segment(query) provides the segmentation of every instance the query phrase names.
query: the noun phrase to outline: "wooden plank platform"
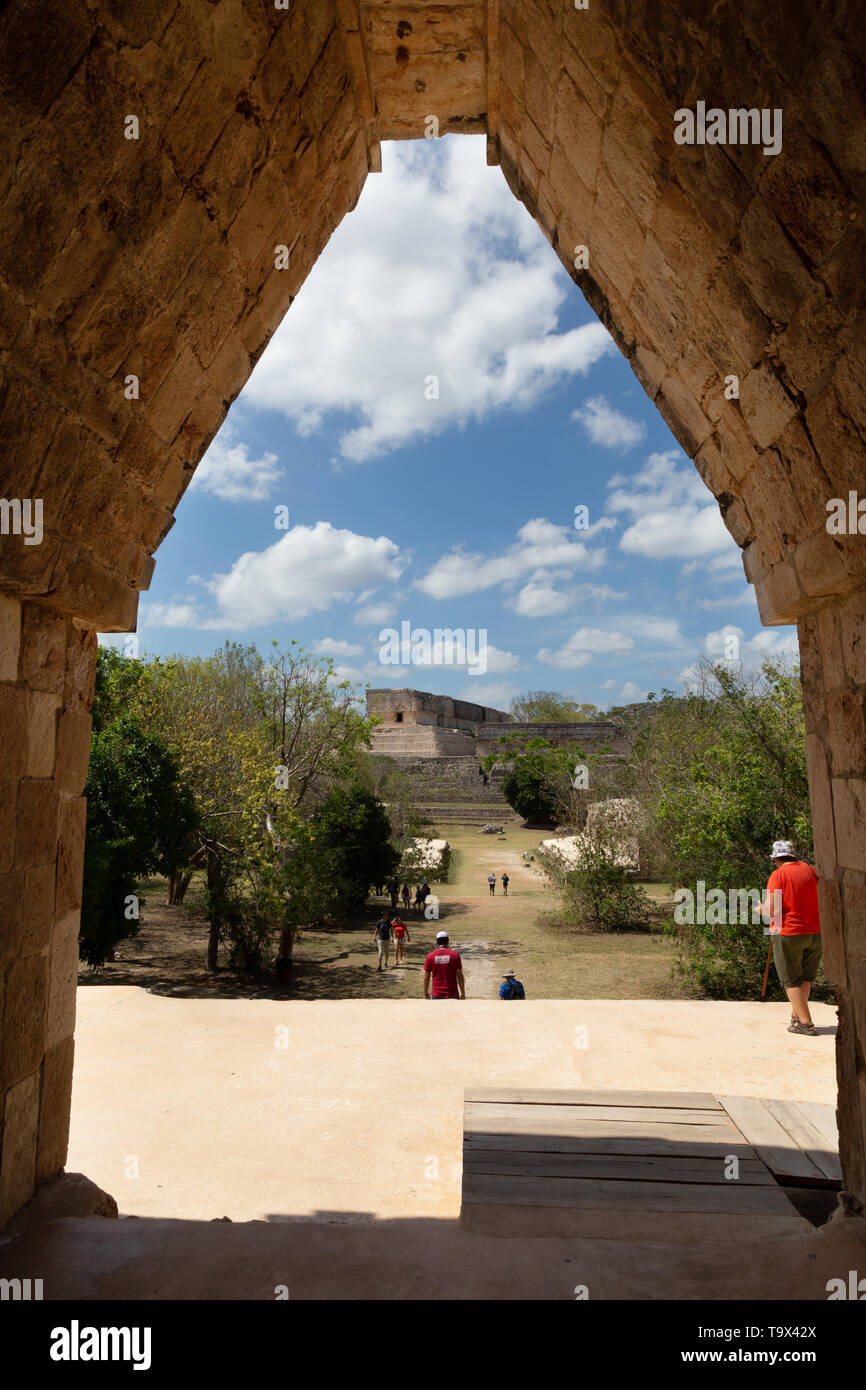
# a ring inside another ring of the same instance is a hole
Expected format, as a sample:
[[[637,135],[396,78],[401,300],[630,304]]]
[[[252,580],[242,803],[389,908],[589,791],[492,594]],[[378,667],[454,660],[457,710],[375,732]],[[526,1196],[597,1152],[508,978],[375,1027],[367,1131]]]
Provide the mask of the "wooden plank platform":
[[[810,1184],[840,1186],[842,1174],[838,1156],[838,1138],[835,1134],[835,1115],[831,1107],[818,1107],[811,1103],[732,1096],[719,1098],[743,1134],[779,1182],[805,1182]],[[831,1132],[828,1114],[834,1118]],[[816,1120],[822,1125],[823,1134],[816,1124]]]
[[[690,1222],[715,1215],[777,1217],[785,1223],[800,1219],[779,1183],[835,1184],[839,1174],[832,1108],[702,1093],[545,1090],[534,1088],[469,1087],[464,1095],[463,1216],[500,1206],[506,1215],[519,1208],[542,1209],[572,1208],[578,1221],[580,1212],[688,1213]],[[731,1157],[738,1159],[736,1177],[731,1177]],[[522,1222],[537,1220],[526,1212]]]

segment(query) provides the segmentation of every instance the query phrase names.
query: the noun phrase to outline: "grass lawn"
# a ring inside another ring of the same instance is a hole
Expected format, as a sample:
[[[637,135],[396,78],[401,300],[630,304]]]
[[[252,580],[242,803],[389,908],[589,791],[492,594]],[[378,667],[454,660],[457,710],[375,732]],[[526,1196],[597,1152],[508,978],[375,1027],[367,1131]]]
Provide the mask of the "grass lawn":
[[[544,833],[508,826],[503,837],[479,835],[475,826],[441,824],[428,833],[449,839],[455,853],[455,870],[449,883],[432,885],[440,900],[438,921],[408,915],[410,940],[404,966],[379,973],[372,928],[387,899],[371,899],[366,917],[340,927],[302,931],[296,946],[294,983],[289,990],[278,990],[270,977],[259,981],[240,980],[229,970],[210,977],[204,967],[208,928],[201,913],[202,886],[197,875],[181,908],[167,906],[167,881],[155,878],[142,887],[144,902],[138,936],[119,944],[121,959],[108,963],[97,975],[85,967],[78,976],[82,984],[136,984],[158,993],[184,996],[287,997],[307,999],[420,997],[423,991],[423,963],[439,929],[447,929],[463,959],[468,998],[496,998],[503,971],[514,968],[531,998],[673,998],[685,996],[671,978],[672,944],[656,930],[599,934],[574,931],[557,925],[557,899],[537,865],[523,858],[524,851],[533,854]],[[671,895],[666,885],[644,885],[658,902]],[[492,898],[486,881],[491,869],[497,876],[497,892]],[[508,898],[502,894],[500,875],[504,870],[510,877]]]

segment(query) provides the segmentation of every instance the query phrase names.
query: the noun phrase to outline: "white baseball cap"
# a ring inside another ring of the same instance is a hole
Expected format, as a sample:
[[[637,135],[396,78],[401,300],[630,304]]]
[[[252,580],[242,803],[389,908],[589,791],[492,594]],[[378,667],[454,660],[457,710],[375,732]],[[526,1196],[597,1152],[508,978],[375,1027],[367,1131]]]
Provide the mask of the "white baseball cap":
[[[792,842],[785,840],[774,841],[771,854],[772,859],[779,857],[796,857],[796,852]]]
[[[436,938],[437,941],[444,939],[447,940],[449,936],[448,932],[442,930],[437,933]]]

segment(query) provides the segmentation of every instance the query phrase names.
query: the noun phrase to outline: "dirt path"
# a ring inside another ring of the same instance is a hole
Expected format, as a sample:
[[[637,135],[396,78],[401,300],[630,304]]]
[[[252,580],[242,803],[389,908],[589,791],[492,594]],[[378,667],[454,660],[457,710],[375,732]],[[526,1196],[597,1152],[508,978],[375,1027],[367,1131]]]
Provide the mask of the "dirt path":
[[[423,993],[423,962],[442,926],[463,958],[468,999],[496,999],[504,970],[514,969],[531,999],[685,997],[671,978],[672,945],[668,939],[650,932],[585,935],[557,926],[557,898],[534,863],[522,857],[535,852],[542,833],[508,825],[504,838],[480,835],[475,826],[441,824],[436,832],[450,841],[456,852],[456,872],[453,883],[434,885],[440,901],[439,922],[411,914],[407,918],[410,938],[404,967],[379,973],[372,926],[387,899],[372,899],[366,917],[338,927],[302,931],[296,947],[293,985],[279,990],[271,977],[243,982],[227,970],[210,977],[204,968],[208,926],[196,909],[195,883],[184,908],[168,908],[163,881],[146,884],[139,937],[120,943],[121,960],[107,964],[97,976],[86,968],[80,972],[79,983],[92,986],[134,984],[160,995],[195,998],[382,999],[419,999]],[[498,879],[495,897],[489,894],[486,877],[492,870]],[[510,875],[508,898],[501,893],[501,872]]]

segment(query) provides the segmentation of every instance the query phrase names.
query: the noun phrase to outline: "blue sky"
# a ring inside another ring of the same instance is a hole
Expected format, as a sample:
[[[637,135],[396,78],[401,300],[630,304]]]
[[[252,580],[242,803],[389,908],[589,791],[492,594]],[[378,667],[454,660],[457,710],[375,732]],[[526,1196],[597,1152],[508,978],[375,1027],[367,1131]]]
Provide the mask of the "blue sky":
[[[160,549],[151,588],[141,601],[138,635],[140,653],[209,653],[228,639],[301,645],[334,659],[341,673],[362,684],[418,687],[504,707],[520,691],[553,688],[606,707],[681,683],[699,657],[733,653],[749,665],[765,654],[795,654],[795,629],[762,629],[738,549],[723,527],[717,505],[531,218],[485,161],[483,138],[461,137],[384,146],[382,174],[369,176],[357,208],[339,227],[262,357],[178,508],[176,525]],[[381,632],[408,621],[414,629],[486,630],[486,671],[445,664],[383,665]],[[574,526],[577,506],[588,507],[588,528]],[[288,529],[277,529],[277,507],[288,508]]]

